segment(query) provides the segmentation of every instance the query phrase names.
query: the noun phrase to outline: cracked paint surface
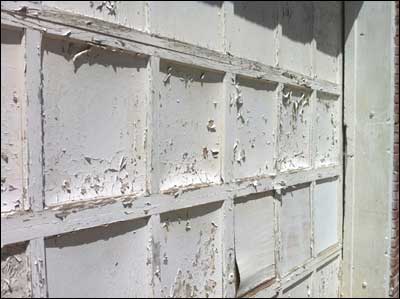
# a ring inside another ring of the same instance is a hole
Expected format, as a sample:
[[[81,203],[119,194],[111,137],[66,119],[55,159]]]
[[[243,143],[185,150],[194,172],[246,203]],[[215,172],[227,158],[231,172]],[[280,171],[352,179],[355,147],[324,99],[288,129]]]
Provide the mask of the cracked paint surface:
[[[205,183],[217,183],[220,179],[220,150],[221,146],[220,137],[223,133],[221,129],[221,118],[219,112],[223,98],[222,93],[222,74],[162,61],[160,67],[163,81],[159,93],[159,106],[160,119],[158,128],[159,132],[160,172],[161,190],[182,186]]]
[[[161,215],[161,222],[162,226],[160,254],[162,257],[161,272],[162,297],[201,297],[205,298],[222,297],[222,270],[221,266],[222,262],[221,243],[221,225],[220,204],[216,203],[205,206],[201,206],[189,209],[172,212]]]
[[[309,167],[310,161],[309,163],[310,156],[309,150],[310,146],[310,129],[311,119],[310,96],[311,91],[307,89],[297,88],[286,86],[282,91],[282,100],[280,105],[279,132],[279,152],[278,167],[283,171]]]
[[[1,32],[1,211],[6,212],[20,209],[24,207],[25,186],[23,180],[23,170],[24,166],[23,155],[23,130],[22,105],[25,100],[24,83],[24,71],[25,67],[24,62],[24,48],[22,44],[23,40],[23,32],[19,30],[14,30],[2,29]]]
[[[15,244],[1,248],[1,298],[31,298],[31,284],[30,280],[31,275],[28,257],[26,253],[27,244]]]
[[[340,106],[339,105],[338,97],[325,93],[317,92],[317,94],[315,124],[315,165],[318,167],[334,164],[338,164],[340,160],[339,136],[340,132],[340,120],[339,118],[341,114],[339,110]]]
[[[233,133],[235,137],[235,143],[233,147],[233,160],[234,174],[235,178],[240,178],[251,177],[268,174],[274,172],[274,154],[276,141],[276,119],[277,110],[276,105],[277,89],[277,85],[271,82],[247,79],[243,77],[239,77],[234,84],[235,86],[235,93],[232,100],[231,113],[236,113],[237,115]]]
[[[73,57],[85,50],[87,46],[64,41],[45,39],[43,63],[44,131],[45,165],[45,195],[47,204],[54,204],[74,200],[80,200],[103,196],[139,193],[144,192],[145,168],[144,144],[145,126],[145,106],[147,96],[144,87],[146,83],[146,59],[132,55],[92,48],[73,61]],[[57,75],[63,73],[62,79]]]

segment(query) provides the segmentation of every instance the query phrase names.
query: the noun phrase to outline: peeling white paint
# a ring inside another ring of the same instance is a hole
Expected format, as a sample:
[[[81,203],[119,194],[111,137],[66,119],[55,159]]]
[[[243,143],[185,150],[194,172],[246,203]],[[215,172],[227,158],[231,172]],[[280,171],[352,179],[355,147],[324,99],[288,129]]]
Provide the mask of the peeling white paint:
[[[5,220],[14,228],[25,227],[15,238],[28,235],[27,231],[42,236],[45,227],[45,236],[141,217],[150,217],[152,224],[145,227],[146,223],[126,229],[124,223],[50,238],[46,240],[47,269],[44,265],[40,273],[49,272],[49,295],[134,297],[160,293],[163,297],[215,297],[234,292],[234,251],[238,263],[240,279],[239,291],[244,292],[269,279],[270,286],[251,295],[311,296],[309,274],[298,281],[297,274],[320,267],[313,261],[326,261],[325,249],[334,243],[333,217],[339,196],[326,181],[313,182],[318,179],[341,175],[340,154],[335,126],[340,126],[340,85],[336,83],[339,59],[333,49],[339,42],[339,6],[331,5],[337,19],[318,3],[294,3],[190,2],[191,7],[181,3],[99,1],[58,3],[44,0],[44,4],[81,15],[63,14],[59,11],[32,11],[26,7],[19,8],[18,12],[40,17],[40,30],[59,37],[45,35],[43,56],[44,144],[45,197],[47,206],[43,215]],[[339,280],[330,271],[318,269],[321,281],[331,279],[334,286]],[[17,18],[17,24],[36,24],[38,18]],[[225,167],[232,173],[226,182],[221,181],[221,170]],[[311,259],[311,236],[315,238],[317,258]],[[14,91],[8,100],[16,105],[20,100],[20,95]],[[233,208],[225,205],[237,196],[234,227]],[[145,194],[145,183],[156,181],[154,189]],[[310,190],[314,190],[314,205],[311,212]],[[207,49],[181,43],[177,40],[195,43]],[[326,222],[311,232],[311,222],[316,226],[322,221]],[[147,34],[117,25],[152,32]],[[71,208],[49,206],[68,203]],[[326,137],[332,138],[335,146],[331,148]],[[119,203],[118,195],[130,195]],[[321,287],[322,296],[332,293]],[[330,25],[320,29],[325,18]],[[337,94],[317,92],[320,88]],[[92,200],[81,204],[69,201]],[[147,55],[151,55],[151,65],[147,63]],[[370,112],[370,120],[379,116]],[[115,46],[133,53],[124,53]],[[332,209],[325,210],[327,201]],[[4,14],[9,21],[13,16]]]
[[[161,224],[162,228],[161,237],[160,255],[164,257],[161,266],[162,297],[184,297],[188,298],[203,297],[208,297],[217,298],[222,296],[222,272],[221,231],[219,227],[221,224],[221,205],[217,203],[206,206],[201,206],[190,209],[181,210],[161,215]],[[190,223],[190,229],[188,229],[188,223]]]
[[[25,100],[24,87],[24,59],[23,32],[20,30],[10,30],[1,28],[1,33],[1,211],[5,212],[22,209],[26,203],[25,193],[24,174],[23,148],[24,130],[22,126],[23,112],[22,108]]]
[[[160,114],[159,132],[160,138],[159,145],[161,169],[160,168],[161,190],[188,185],[219,182],[220,178],[219,162],[220,142],[220,128],[221,120],[218,111],[214,106],[214,100],[222,98],[222,74],[170,63],[162,60],[161,67],[161,72],[169,77],[161,84],[159,92]],[[205,79],[199,80],[203,73],[206,73]]]
[[[73,200],[79,200],[108,195],[140,193],[144,191],[145,165],[144,147],[146,94],[143,88],[146,84],[146,59],[131,55],[116,53],[96,48],[85,49],[84,45],[76,44],[66,41],[46,39],[44,45],[43,70],[44,123],[45,173],[45,195],[47,204],[55,204]],[[60,72],[64,73],[62,79],[57,76]]]
[[[241,117],[235,121],[233,133],[235,141],[233,148],[233,160],[234,177],[237,179],[262,175],[272,172],[274,167],[274,158],[276,130],[277,108],[276,101],[277,85],[270,82],[258,80],[251,80],[246,78],[240,77],[235,84],[236,96],[240,101],[240,105],[236,100],[236,104],[231,113],[240,112]]]
[[[5,247],[1,249],[1,298],[31,298],[32,294],[31,289],[31,276],[29,264],[29,258],[26,252],[26,244],[16,244]]]
[[[310,129],[311,121],[310,94],[311,90],[305,89],[293,88],[286,85],[282,92],[282,99],[280,105],[279,128],[279,153],[278,166],[282,171],[309,167],[310,162],[310,155],[309,151],[310,147]]]
[[[339,141],[340,127],[341,120],[340,119],[341,112],[339,111],[340,107],[340,104],[337,96],[330,95],[325,93],[317,92],[317,96],[315,118],[315,158],[315,165],[319,167],[327,165],[340,163],[340,145]]]

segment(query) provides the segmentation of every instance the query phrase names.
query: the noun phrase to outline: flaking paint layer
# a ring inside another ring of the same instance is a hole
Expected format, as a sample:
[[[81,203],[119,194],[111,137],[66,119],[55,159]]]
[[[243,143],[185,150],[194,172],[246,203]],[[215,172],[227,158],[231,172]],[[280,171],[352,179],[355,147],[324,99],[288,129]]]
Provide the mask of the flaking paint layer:
[[[73,200],[80,200],[104,196],[140,193],[144,191],[145,182],[145,113],[147,74],[146,66],[147,59],[140,56],[110,51],[68,41],[55,40],[46,38],[44,43],[43,72],[45,174],[45,190],[46,204],[55,204]]]
[[[23,155],[23,144],[22,107],[25,100],[24,87],[24,61],[23,30],[11,30],[2,28],[1,31],[1,212],[6,212],[19,209],[24,207],[24,201],[25,189],[23,177],[23,170],[24,166]]]
[[[25,243],[6,246],[1,249],[1,298],[30,298],[32,294],[31,291],[31,275],[29,263],[29,259],[26,253],[27,247]]]

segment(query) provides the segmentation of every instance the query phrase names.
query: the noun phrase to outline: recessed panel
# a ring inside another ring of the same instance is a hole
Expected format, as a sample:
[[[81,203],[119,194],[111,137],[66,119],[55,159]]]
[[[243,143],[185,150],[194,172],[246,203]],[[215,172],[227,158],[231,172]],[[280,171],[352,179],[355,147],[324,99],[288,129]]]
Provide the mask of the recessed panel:
[[[77,298],[94,297],[116,297],[131,298],[147,296],[146,277],[145,272],[148,253],[146,248],[149,237],[146,226],[146,218],[132,221],[116,223],[103,227],[88,229],[46,239],[46,255],[48,290],[49,297]]]
[[[314,194],[313,210],[314,212],[314,239],[316,252],[319,253],[338,242],[338,183],[337,179],[330,179],[328,180],[320,181],[315,185]]]
[[[25,243],[8,245],[1,249],[1,298],[32,298],[31,285],[31,274],[29,260],[27,253],[27,244]]]
[[[217,298],[222,296],[222,268],[221,235],[222,228],[220,208],[222,204],[216,203],[167,213],[161,215],[161,223],[162,227],[160,252],[161,270],[162,297],[170,297],[174,298],[179,297],[200,297],[204,298],[209,297],[215,297]]]
[[[222,1],[192,1],[188,2],[176,1],[153,1],[148,3],[150,26],[150,31],[155,34],[177,40],[186,42],[214,50],[222,50],[223,40],[223,20]]]
[[[43,70],[44,128],[45,192],[46,204],[54,204],[97,197],[138,193],[144,192],[145,182],[145,159],[144,152],[146,87],[147,83],[146,59],[139,56],[108,51],[85,45],[49,39],[44,39]]]
[[[237,179],[263,175],[274,172],[274,153],[276,140],[277,84],[266,81],[248,79],[243,77],[238,77],[235,86],[235,93],[233,97],[236,109],[233,113],[237,114],[236,121],[234,127],[234,140],[233,151],[234,177]]]
[[[275,276],[275,246],[274,223],[274,200],[271,193],[263,193],[261,194],[255,194],[242,198],[235,199],[235,248],[236,258],[240,279],[240,283],[238,293],[242,294],[254,288]]]
[[[223,102],[222,84],[223,74],[182,65],[161,61],[161,78],[159,95],[159,128],[158,126],[160,161],[160,178],[162,190],[186,185],[207,184],[220,182],[221,138],[223,134],[222,125],[222,118],[220,112]]]
[[[23,30],[2,29],[1,30],[1,212],[6,212],[22,208],[24,204],[24,193],[23,172],[24,165],[23,156],[23,122],[22,109],[25,98],[24,86],[25,52],[23,42]]]
[[[278,167],[283,171],[306,168],[310,165],[310,139],[311,109],[310,104],[311,90],[286,86],[282,92],[282,100],[280,106],[279,133],[279,154]]]
[[[281,261],[282,265],[282,274],[286,274],[296,267],[301,265],[309,259],[311,258],[311,227],[310,204],[309,186],[305,184],[303,185],[289,187],[284,190],[282,196],[282,202],[280,222],[282,249]]]
[[[314,131],[315,147],[315,166],[320,167],[339,163],[340,159],[339,155],[340,151],[339,136],[340,132],[341,116],[339,99],[337,96],[321,92],[317,92],[317,96]]]

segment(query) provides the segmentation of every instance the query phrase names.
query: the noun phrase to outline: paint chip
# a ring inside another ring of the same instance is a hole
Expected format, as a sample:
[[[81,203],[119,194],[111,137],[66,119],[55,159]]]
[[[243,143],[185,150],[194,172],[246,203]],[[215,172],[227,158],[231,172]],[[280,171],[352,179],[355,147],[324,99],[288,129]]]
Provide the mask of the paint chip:
[[[209,120],[207,126],[207,130],[210,132],[216,132],[216,126],[214,120]]]
[[[214,148],[214,150],[212,149],[211,151],[213,158],[216,158],[214,159],[218,158],[219,152],[219,150],[215,150]]]

